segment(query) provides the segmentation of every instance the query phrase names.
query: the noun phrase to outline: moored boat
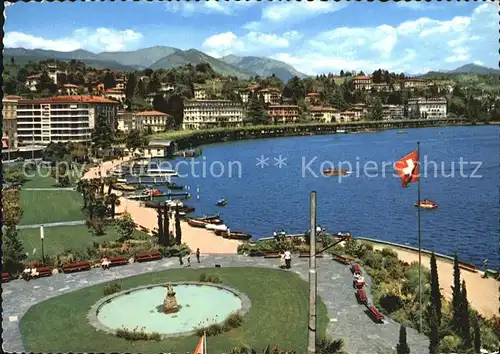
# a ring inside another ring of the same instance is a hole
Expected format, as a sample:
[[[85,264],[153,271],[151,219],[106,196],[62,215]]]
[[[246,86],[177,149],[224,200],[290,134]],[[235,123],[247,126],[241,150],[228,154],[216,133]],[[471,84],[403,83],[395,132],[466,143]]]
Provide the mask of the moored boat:
[[[438,204],[435,202],[427,200],[422,200],[422,201],[415,203],[415,207],[418,207],[424,209],[434,209],[438,208]]]
[[[326,169],[324,170],[323,171],[323,175],[326,176],[341,176],[349,174],[353,173],[352,172],[346,169]]]
[[[113,189],[127,191],[135,191],[136,189],[136,187],[129,185],[128,185],[124,183],[117,183],[113,185]]]
[[[206,224],[205,227],[208,231],[209,230],[216,232],[214,231],[219,231],[223,232],[227,231],[228,227],[224,224]]]
[[[205,215],[200,217],[196,217],[195,219],[200,220],[212,220],[216,219],[217,220],[221,220],[219,214],[214,214],[216,215],[209,216]]]
[[[242,232],[237,232],[229,231],[231,232],[225,231],[224,233],[224,231],[220,233],[222,237],[227,239],[242,240],[248,240],[252,238],[251,234]]]
[[[167,184],[167,188],[171,190],[183,190],[185,187],[181,185],[177,185],[177,184],[172,182],[168,182]]]
[[[190,225],[191,227],[204,228],[205,228],[208,223],[203,221],[190,218],[190,219],[187,220],[189,226]]]
[[[224,198],[222,198],[220,199],[216,202],[217,207],[218,206],[223,206],[227,205],[227,200]]]

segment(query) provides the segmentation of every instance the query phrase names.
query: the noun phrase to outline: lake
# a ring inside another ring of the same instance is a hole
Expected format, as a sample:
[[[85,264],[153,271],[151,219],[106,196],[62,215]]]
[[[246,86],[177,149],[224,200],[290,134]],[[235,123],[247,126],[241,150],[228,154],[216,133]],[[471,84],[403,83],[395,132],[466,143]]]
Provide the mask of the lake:
[[[416,246],[417,242],[417,183],[410,184],[408,188],[402,188],[400,179],[394,175],[393,163],[416,148],[416,142],[420,140],[421,164],[421,198],[436,201],[440,207],[435,210],[421,210],[422,248],[451,255],[456,252],[461,260],[481,266],[484,259],[489,258],[489,268],[498,268],[499,164],[499,126],[481,126],[477,127],[451,127],[408,129],[404,135],[393,130],[375,133],[282,138],[244,141],[205,146],[201,157],[190,160],[177,159],[172,162],[183,176],[176,179],[177,183],[190,186],[193,197],[187,204],[196,207],[196,215],[219,213],[231,230],[249,232],[256,238],[271,236],[274,230],[283,229],[290,233],[301,233],[309,229],[309,193],[317,190],[317,223],[332,232],[350,231],[354,237],[367,237]],[[353,173],[343,177],[323,177],[321,171],[330,167],[350,169]],[[215,207],[216,201],[222,197],[229,199],[226,207]]]

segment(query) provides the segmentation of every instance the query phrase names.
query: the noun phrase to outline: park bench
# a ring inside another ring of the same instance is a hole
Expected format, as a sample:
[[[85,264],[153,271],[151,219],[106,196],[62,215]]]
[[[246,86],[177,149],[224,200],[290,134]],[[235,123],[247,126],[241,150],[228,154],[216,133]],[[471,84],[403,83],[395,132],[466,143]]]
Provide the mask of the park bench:
[[[339,255],[333,254],[333,260],[334,260],[338,262],[346,265],[350,265],[353,261],[352,259],[346,258]]]
[[[138,262],[142,262],[154,260],[158,260],[162,258],[160,252],[158,251],[152,251],[154,252],[144,253],[139,253],[135,255],[135,261]]]
[[[357,289],[356,295],[358,300],[361,304],[367,304],[367,298],[366,294],[363,289]]]
[[[362,274],[361,270],[358,264],[354,263],[351,268],[352,273],[355,273]]]
[[[280,252],[264,252],[264,258],[279,258],[281,257]]]
[[[300,252],[299,254],[299,258],[308,258],[310,257],[310,253],[308,252]],[[316,255],[316,258],[323,258],[323,254],[318,254],[320,255]]]
[[[73,272],[88,270],[91,268],[90,265],[90,263],[86,261],[83,261],[79,262],[71,263],[63,265],[62,269],[64,273],[68,273]]]
[[[251,257],[263,257],[265,256],[265,252],[253,250],[250,250],[249,255]]]
[[[371,317],[377,322],[383,323],[384,317],[373,305],[370,306],[368,306],[368,311]]]
[[[38,272],[38,276],[36,277],[42,277],[51,276],[52,274],[52,268],[50,267],[39,267],[41,268],[36,268],[36,272]]]
[[[362,289],[364,287],[365,283],[364,281],[358,281],[354,280],[353,283],[353,287],[357,289]]]
[[[2,282],[8,282],[10,281],[10,277],[8,273],[2,273]]]

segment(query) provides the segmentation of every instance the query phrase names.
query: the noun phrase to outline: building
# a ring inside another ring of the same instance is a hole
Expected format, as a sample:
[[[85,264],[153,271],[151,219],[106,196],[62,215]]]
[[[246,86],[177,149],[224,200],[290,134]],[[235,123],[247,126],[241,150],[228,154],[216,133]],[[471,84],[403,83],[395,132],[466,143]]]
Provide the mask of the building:
[[[336,109],[332,107],[328,106],[314,106],[310,108],[309,115],[309,119],[315,122],[330,123],[340,122],[340,112]]]
[[[404,89],[408,89],[414,91],[412,90],[419,89],[423,89],[427,88],[428,84],[428,81],[423,79],[405,79],[403,83],[404,87]]]
[[[206,100],[207,98],[207,94],[205,89],[203,88],[195,88],[194,91],[194,99],[197,100]]]
[[[350,110],[348,110],[340,112],[340,122],[350,122],[355,121],[355,112]]]
[[[137,129],[142,132],[147,132],[150,126],[152,133],[164,132],[170,124],[168,123],[173,121],[173,116],[165,113],[152,110],[154,111],[147,111],[136,113],[134,116],[132,125],[135,125],[135,129]]]
[[[385,82],[381,83],[373,83],[371,89],[376,91],[377,92],[391,92],[392,90],[392,89],[391,85],[390,85]]]
[[[266,104],[271,104],[275,105],[280,104],[281,98],[281,93],[278,89],[272,88],[267,88],[258,91],[258,94],[262,96]]]
[[[173,84],[161,82],[159,91],[162,92],[168,92],[173,91],[175,90],[175,86]]]
[[[17,149],[18,145],[17,130],[17,110],[18,100],[22,97],[18,96],[5,96],[2,101],[3,103],[2,113],[3,119],[2,137],[2,141],[5,142],[5,149]]]
[[[427,119],[442,119],[447,117],[447,102],[445,98],[431,98],[427,99],[423,98],[417,98],[408,100],[408,118]]]
[[[169,149],[170,149],[172,145],[170,141],[154,140],[153,140],[149,142],[148,146],[144,148],[143,157],[146,158],[164,158],[169,156]]]
[[[40,74],[36,74],[34,75],[30,75],[26,77],[25,81],[25,85],[30,91],[35,92],[37,91],[37,87],[40,82],[41,75]]]
[[[125,133],[129,133],[131,130],[135,130],[136,129],[135,122],[135,118],[132,113],[127,111],[122,110],[117,112],[117,129]]]
[[[115,81],[115,85],[114,89],[121,90],[125,90],[127,81],[123,78],[117,78]]]
[[[283,124],[297,122],[299,119],[299,107],[296,105],[272,105],[268,107],[268,114],[272,119],[274,123],[279,123]]]
[[[354,112],[354,120],[356,121],[365,120],[368,116],[368,108],[366,104],[362,103],[357,103],[352,106],[351,111]]]
[[[383,109],[383,119],[386,120],[400,120],[404,119],[404,106],[402,105],[382,105]]]
[[[94,93],[99,94],[103,92],[104,92],[105,88],[104,87],[104,83],[100,82],[93,82],[88,84],[88,89],[89,93]]]
[[[63,71],[59,70],[57,64],[48,64],[46,68],[49,78],[57,85],[59,76],[63,75],[67,75],[67,71]]]
[[[372,83],[372,78],[369,76],[357,76],[352,78],[353,84],[355,89],[358,90],[371,90],[373,82]]]
[[[183,121],[183,129],[195,130],[207,128],[220,127],[237,127],[243,124],[245,117],[245,112],[242,105],[239,103],[228,100],[189,100],[184,102]]]
[[[313,105],[320,101],[320,94],[318,93],[310,92],[312,93],[307,93],[305,99],[305,103],[309,104],[313,104]]]
[[[123,103],[124,102],[126,97],[125,93],[126,92],[122,89],[112,88],[114,89],[108,89],[104,91],[104,97]]]
[[[429,87],[436,87],[438,93],[442,92],[443,91],[447,93],[451,93],[453,91],[454,85],[455,85],[453,81],[449,80],[434,80],[429,83]]]
[[[78,142],[83,142],[89,140],[98,118],[105,119],[111,126],[114,130],[118,106],[117,102],[96,96],[57,96],[57,97],[37,99],[23,99],[18,101],[17,110],[17,133],[19,145],[32,145],[37,144],[46,145],[52,142],[65,142],[69,141]]]
[[[58,90],[61,95],[68,95],[68,96],[72,95],[76,95],[78,94],[79,86],[72,84],[65,84]]]

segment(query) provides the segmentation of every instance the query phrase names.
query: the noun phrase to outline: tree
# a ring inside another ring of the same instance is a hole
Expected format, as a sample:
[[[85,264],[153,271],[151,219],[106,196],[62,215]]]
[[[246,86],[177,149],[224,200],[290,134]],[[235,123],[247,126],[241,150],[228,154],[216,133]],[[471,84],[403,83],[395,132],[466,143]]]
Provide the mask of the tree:
[[[474,321],[474,349],[475,353],[480,353],[481,351],[481,336],[479,324],[477,318]]]
[[[371,120],[375,121],[379,121],[383,120],[383,109],[382,104],[380,98],[377,97],[374,101],[371,108]]]
[[[11,65],[15,65],[15,58],[13,57],[11,57],[10,60]]]
[[[438,347],[439,343],[439,333],[438,318],[435,306],[431,302],[428,309],[429,331],[429,354],[437,354]]]
[[[114,88],[116,85],[116,81],[114,76],[111,72],[107,72],[104,77],[102,81],[104,85],[104,88],[107,89]]]
[[[180,216],[178,210],[176,210],[175,213],[175,227],[176,231],[175,240],[177,245],[181,245],[182,235],[180,220]]]
[[[19,224],[23,214],[23,211],[20,205],[20,194],[19,189],[11,188],[2,191],[3,213],[3,224],[7,227],[15,226]]]
[[[112,147],[113,139],[113,132],[112,128],[110,124],[104,116],[99,116],[97,119],[96,124],[91,136],[92,144],[92,148],[94,151],[94,153],[99,150],[109,149]]]
[[[141,148],[148,144],[148,139],[145,135],[144,137],[139,130],[131,130],[126,137],[125,141],[126,145],[126,146],[132,153],[137,149]]]
[[[169,207],[168,207],[165,202],[164,208],[163,219],[164,217],[163,225],[164,229],[163,230],[164,234],[165,246],[169,247],[171,244],[169,225],[170,224],[169,215]]]
[[[161,85],[160,76],[159,78],[158,72],[154,72],[151,76],[148,85],[148,92],[151,93],[156,93],[160,91]]]
[[[269,121],[269,115],[262,102],[259,98],[257,93],[251,93],[249,96],[249,102],[248,106],[247,115],[248,119],[254,124],[267,124]]]
[[[145,83],[144,80],[139,80],[138,85],[138,90],[137,88],[138,94],[141,98],[146,98],[148,91]]]
[[[8,225],[4,231],[4,236],[3,234],[2,241],[3,259],[2,259],[4,271],[13,275],[17,275],[22,269],[24,265],[20,262],[26,257],[23,253],[23,245],[19,237],[17,229],[15,225]]]
[[[131,100],[134,95],[137,85],[137,79],[134,73],[130,73],[132,74],[129,74],[127,84],[125,90],[125,95],[127,100]]]
[[[163,213],[161,209],[157,209],[157,213],[158,231],[158,242],[159,244],[164,245],[164,234],[163,217]]]
[[[461,335],[465,349],[470,349],[472,346],[472,341],[470,331],[469,305],[467,297],[467,293],[465,281],[463,279],[461,287],[460,315]]]
[[[165,113],[169,114],[173,116],[176,127],[180,127],[182,126],[183,118],[184,102],[183,97],[177,94],[172,94],[169,98],[167,102],[167,111],[163,113]]]
[[[295,102],[297,102],[304,99],[306,94],[305,89],[304,83],[297,76],[293,76],[288,82],[285,86],[283,93],[284,96],[289,98],[293,98]]]
[[[119,238],[118,240],[122,242],[131,239],[134,231],[134,222],[131,216],[128,212],[125,212],[122,216],[122,217],[116,220],[115,221],[115,225]]]
[[[459,333],[461,332],[461,322],[460,324],[461,316],[461,306],[460,271],[458,257],[455,253],[454,260],[454,264],[453,268],[454,270],[453,274],[454,280],[452,288],[452,321],[451,323],[456,332]]]
[[[43,95],[50,95],[48,96],[55,94],[57,91],[57,86],[49,76],[47,72],[45,70],[41,75],[38,83],[36,86],[38,92],[41,92],[45,94]]]
[[[410,349],[407,343],[406,327],[403,325],[400,326],[399,338],[399,342],[396,347],[397,354],[408,354],[410,353]]]
[[[431,305],[435,307],[438,323],[439,326],[441,323],[442,312],[441,305],[441,296],[439,284],[439,280],[437,266],[436,258],[434,252],[432,252],[430,260],[431,274]]]
[[[340,73],[340,77],[344,77],[344,75],[345,75],[343,70],[341,70]]]

